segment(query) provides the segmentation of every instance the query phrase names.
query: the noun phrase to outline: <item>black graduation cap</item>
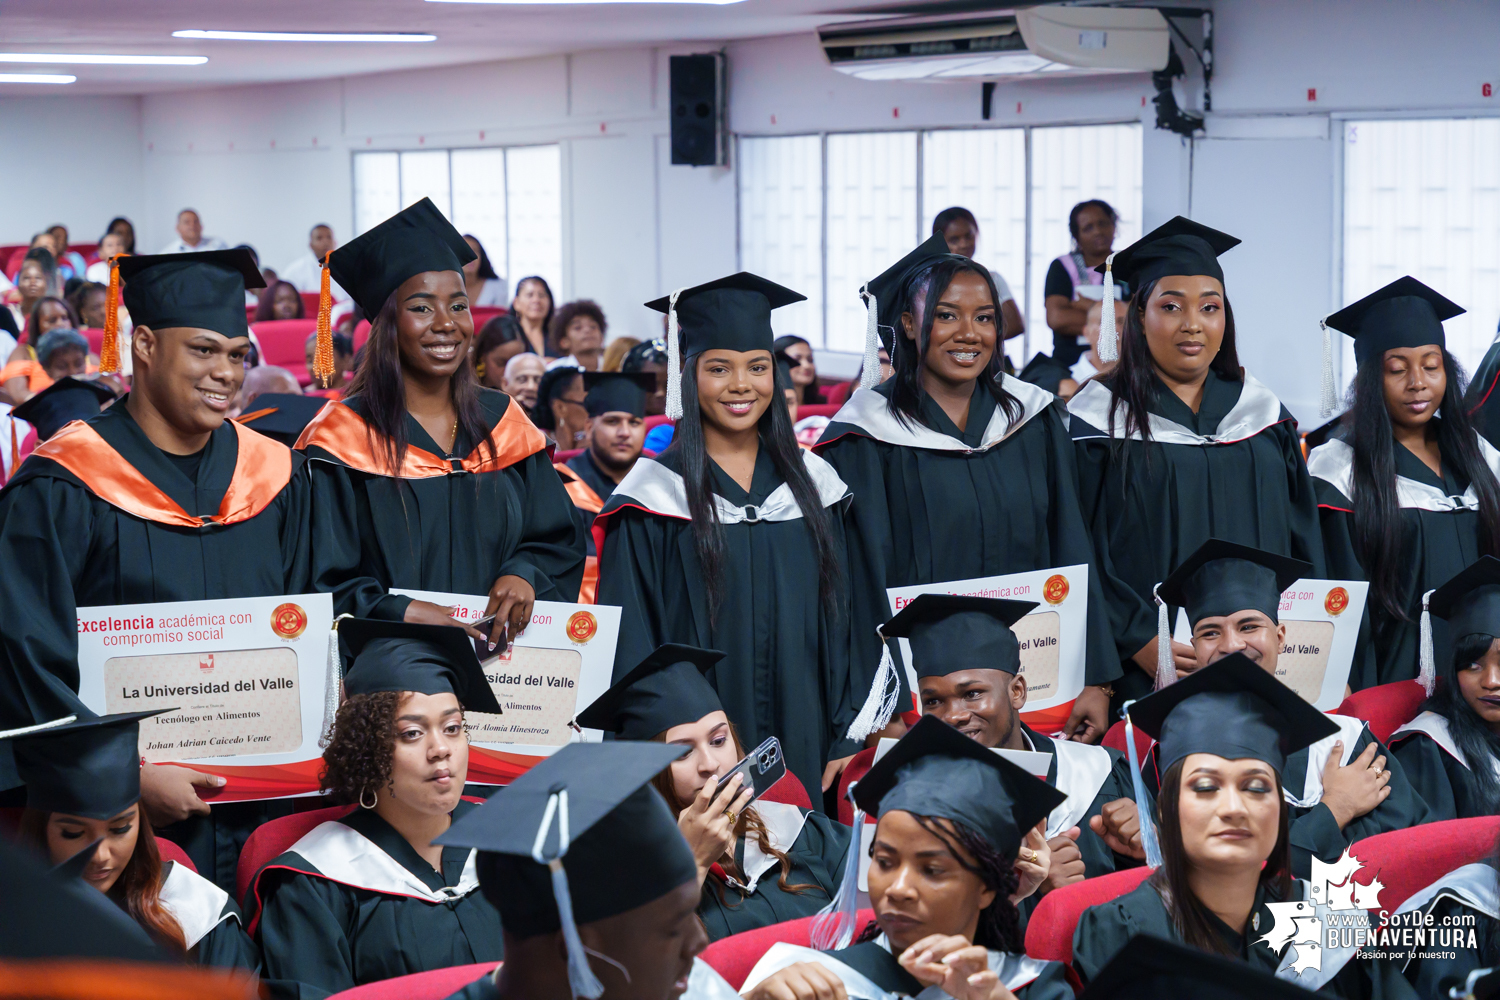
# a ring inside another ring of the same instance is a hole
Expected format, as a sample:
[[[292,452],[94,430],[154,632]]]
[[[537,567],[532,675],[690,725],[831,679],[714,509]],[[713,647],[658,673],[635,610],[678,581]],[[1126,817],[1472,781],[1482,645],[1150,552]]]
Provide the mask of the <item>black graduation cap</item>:
[[[654,373],[635,373],[585,371],[583,375],[586,394],[584,405],[589,417],[597,417],[609,412],[625,412],[637,417],[644,417],[646,398],[656,391],[656,377]]]
[[[1065,794],[958,731],[935,715],[924,715],[879,762],[853,788],[854,801],[864,812],[882,816],[895,810],[962,823],[980,835],[1006,859],[1015,859],[1024,835],[1067,798]]]
[[[332,279],[349,292],[366,317],[374,318],[394,291],[405,281],[416,275],[432,271],[457,271],[477,257],[462,236],[442,214],[429,198],[425,197],[361,235],[330,252],[325,259]]]
[[[1260,759],[1281,773],[1287,756],[1339,731],[1334,722],[1241,652],[1223,658],[1136,702],[1128,711],[1133,724],[1159,741],[1159,766],[1163,771],[1192,753],[1207,753],[1231,760],[1249,758]]]
[[[1370,359],[1380,359],[1388,349],[1418,347],[1430,344],[1446,347],[1442,321],[1464,314],[1465,310],[1412,276],[1404,276],[1325,318],[1325,325],[1353,337],[1356,360],[1360,366]]]
[[[1449,622],[1449,634],[1455,641],[1467,635],[1476,633],[1500,635],[1500,560],[1492,556],[1483,556],[1435,590],[1429,599],[1428,606],[1432,614]]]
[[[67,874],[50,872],[44,864],[6,839],[0,837],[0,957],[33,960],[52,958],[84,958],[121,960],[136,963],[167,960],[140,925],[103,893]],[[140,975],[147,967],[135,964],[131,974]]]
[[[1106,264],[1094,268],[1099,273],[1113,272],[1113,280],[1123,281],[1137,291],[1159,278],[1169,275],[1206,275],[1223,281],[1223,272],[1217,258],[1243,241],[1179,215],[1124,249],[1114,253]]]
[[[720,651],[671,643],[656,647],[645,659],[578,715],[576,720],[579,725],[612,733],[624,740],[649,740],[675,726],[695,722],[714,712],[724,710],[716,691],[703,674],[727,655]]]
[[[121,256],[117,261],[122,284],[122,297],[133,323],[156,330],[182,327],[206,329],[230,338],[249,336],[244,297],[247,289],[264,288],[264,279],[251,253],[246,248],[172,254]]]
[[[348,696],[390,691],[428,694],[453,693],[467,711],[503,714],[476,655],[471,637],[461,627],[352,618],[340,622],[337,632],[347,663],[343,685]]]
[[[1072,378],[1071,369],[1055,361],[1050,355],[1039,352],[1024,366],[1019,375],[1020,380],[1039,386],[1054,394],[1058,393],[1061,381],[1066,378]]]
[[[1089,983],[1079,1000],[1155,1000],[1166,997],[1189,998],[1196,1000],[1297,1000],[1316,997],[1315,993],[1248,964],[1243,960],[1217,955],[1151,935],[1139,934],[1132,937]]]
[[[908,281],[919,271],[945,259],[968,260],[960,255],[952,254],[942,233],[935,233],[893,265],[865,284],[861,294],[865,294],[867,311],[873,303],[876,310],[876,323],[880,344],[889,352],[893,349],[893,338],[904,304],[903,291]]]
[[[39,440],[46,440],[72,420],[85,420],[98,414],[105,404],[116,399],[113,389],[102,381],[65,376],[13,409],[13,415],[32,424],[37,430]]]
[[[67,724],[4,735],[13,743],[16,770],[27,790],[27,806],[41,810],[103,820],[115,817],[140,799],[139,721],[174,709],[162,709],[80,719]]]
[[[298,439],[305,428],[329,401],[324,397],[285,393],[263,393],[253,398],[249,411],[234,419],[241,424],[291,447]]]
[[[1157,589],[1158,595],[1171,605],[1183,607],[1192,626],[1207,617],[1226,616],[1242,610],[1259,610],[1277,624],[1281,594],[1297,580],[1306,576],[1313,570],[1310,562],[1211,537],[1183,561]]]
[[[570,981],[575,995],[598,996],[602,989],[591,971],[576,928],[644,905],[697,878],[696,862],[669,807],[649,781],[687,751],[685,747],[648,742],[614,742],[566,745],[456,822],[433,843],[480,850],[477,868],[483,893],[497,908],[505,932],[525,939],[562,930],[567,945]]]
[[[1018,641],[1011,627],[1039,605],[1035,602],[941,594],[921,594],[909,603],[879,630],[884,638],[908,638],[914,666],[918,676],[939,676],[967,670],[987,669],[1016,674],[1020,668]]]
[[[1350,412],[1346,411],[1335,416],[1304,434],[1303,439],[1308,452],[1331,440],[1343,440],[1345,436],[1345,427],[1350,419]]]

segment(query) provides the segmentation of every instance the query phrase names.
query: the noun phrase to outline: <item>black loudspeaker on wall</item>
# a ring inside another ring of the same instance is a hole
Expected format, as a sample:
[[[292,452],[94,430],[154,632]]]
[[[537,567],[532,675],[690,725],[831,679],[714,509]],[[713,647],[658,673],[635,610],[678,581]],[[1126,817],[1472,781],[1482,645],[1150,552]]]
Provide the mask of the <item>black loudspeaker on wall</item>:
[[[669,69],[671,120],[671,161],[672,165],[716,166],[725,164],[723,122],[724,58],[721,53],[697,55],[670,56]]]

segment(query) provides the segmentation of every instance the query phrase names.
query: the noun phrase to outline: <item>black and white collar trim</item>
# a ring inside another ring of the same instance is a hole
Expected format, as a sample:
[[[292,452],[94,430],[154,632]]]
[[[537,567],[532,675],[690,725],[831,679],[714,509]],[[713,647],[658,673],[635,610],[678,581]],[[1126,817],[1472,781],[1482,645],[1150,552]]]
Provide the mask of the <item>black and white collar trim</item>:
[[[395,896],[403,896],[437,904],[463,898],[479,888],[476,867],[477,851],[470,851],[457,886],[445,886],[436,890],[429,887],[416,875],[370,840],[344,823],[335,820],[322,823],[296,842],[290,850],[315,868],[315,874],[337,883]]]
[[[176,920],[184,935],[186,949],[193,948],[222,922],[239,919],[227,892],[180,863],[172,862],[160,890],[160,901]]]
[[[1310,451],[1307,462],[1310,475],[1326,482],[1352,502],[1355,494],[1352,471],[1354,453],[1352,445],[1335,438]],[[1396,488],[1398,502],[1401,508],[1444,512],[1479,509],[1479,502],[1472,485],[1461,496],[1450,496],[1435,486],[1397,475]],[[1500,477],[1500,453],[1485,438],[1475,435],[1484,461],[1494,474]]]
[[[1000,380],[1002,388],[1021,403],[1023,413],[1013,425],[1009,423],[1003,409],[996,406],[977,448],[947,434],[919,424],[904,427],[897,419],[887,398],[872,389],[857,389],[829,422],[853,425],[873,439],[897,446],[936,451],[948,451],[969,454],[985,452],[1012,436],[1026,424],[1058,401],[1056,396],[1042,388],[1003,374]]]
[[[659,462],[645,457],[638,459],[614,492],[606,509],[607,514],[623,506],[636,506],[656,514],[687,520],[691,519],[683,477]],[[782,482],[761,505],[737,506],[715,492],[713,498],[720,524],[729,524],[788,521],[802,518],[803,514],[788,483]],[[829,463],[810,451],[800,448],[802,458],[824,507],[832,506],[851,494],[849,489]]]
[[[1154,413],[1147,414],[1152,440],[1161,443],[1199,446],[1236,443],[1254,436],[1283,421],[1281,402],[1270,389],[1246,372],[1241,393],[1235,405],[1210,435],[1202,435],[1174,421]],[[1074,434],[1074,440],[1101,439],[1142,440],[1138,430],[1128,436],[1111,434],[1110,409],[1114,394],[1100,381],[1094,380],[1085,384],[1067,403],[1068,412],[1099,432],[1094,434]],[[1123,413],[1116,412],[1117,418],[1123,422]]]

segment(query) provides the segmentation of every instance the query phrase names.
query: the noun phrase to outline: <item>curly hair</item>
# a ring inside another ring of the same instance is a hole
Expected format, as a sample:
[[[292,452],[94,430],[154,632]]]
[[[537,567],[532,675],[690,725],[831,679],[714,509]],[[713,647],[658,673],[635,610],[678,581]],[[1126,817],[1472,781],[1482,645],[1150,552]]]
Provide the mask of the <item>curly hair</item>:
[[[402,695],[399,691],[351,695],[338,709],[330,744],[323,753],[324,767],[320,775],[320,789],[340,803],[357,803],[365,793],[385,788],[390,782],[396,733],[394,723]]]
[[[599,328],[602,340],[606,334],[608,326],[601,308],[593,300],[581,299],[566,304],[557,310],[549,322],[548,340],[550,349],[560,350],[559,342],[574,319],[585,317],[592,319]]]

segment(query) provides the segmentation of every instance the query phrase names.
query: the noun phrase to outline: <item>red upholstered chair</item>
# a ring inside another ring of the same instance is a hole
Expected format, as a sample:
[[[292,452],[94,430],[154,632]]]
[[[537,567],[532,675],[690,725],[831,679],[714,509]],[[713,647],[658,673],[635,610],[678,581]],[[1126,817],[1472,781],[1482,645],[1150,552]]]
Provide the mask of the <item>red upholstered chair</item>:
[[[197,868],[184,850],[173,842],[158,836],[156,840],[159,854],[162,861],[172,861],[180,864],[197,874]]]
[[[799,404],[797,414],[798,420],[813,416],[833,417],[841,407],[841,403],[826,403],[822,404]]]
[[[582,453],[584,449],[569,449],[565,450],[558,450],[553,453],[553,463],[564,463]]]
[[[853,381],[837,383],[822,394],[829,404],[838,406],[846,402],[855,387]]]
[[[89,351],[97,356],[100,352],[102,348],[103,330],[94,328],[84,328],[77,331],[84,336],[89,345]]]
[[[371,325],[369,320],[361,320],[354,328],[352,336],[353,347],[357,352],[367,341],[370,333]]]
[[[485,325],[491,320],[506,313],[506,309],[502,307],[471,307],[470,311],[472,315],[473,327],[476,335],[481,332]]]
[[[252,832],[241,850],[236,869],[236,897],[243,901],[256,873],[269,862],[289,849],[298,840],[323,822],[339,818],[353,811],[353,805],[342,805],[293,814],[268,821]]]
[[[814,917],[806,917],[728,936],[710,944],[701,954],[701,958],[718,972],[737,992],[754,966],[773,944],[783,942],[806,947],[810,945],[811,923]],[[873,910],[865,909],[857,913],[856,937],[874,917]]]
[[[258,305],[246,305],[246,314],[247,322],[254,322],[256,317],[256,313],[258,309]]]
[[[262,363],[279,366],[288,369],[302,385],[310,384],[311,378],[306,369],[306,339],[316,331],[317,323],[314,319],[269,320],[253,323],[252,327],[260,343]]]
[[[339,1000],[442,1000],[492,971],[498,964],[488,962],[437,969],[366,984],[332,995]]]
[[[648,431],[657,426],[664,423],[670,423],[670,420],[662,413],[657,415],[649,415],[644,418],[644,428]]]
[[[1107,732],[1102,741],[1102,745],[1128,755],[1126,740],[1126,728],[1123,720],[1113,724]],[[1138,760],[1143,764],[1146,756],[1152,745],[1152,738],[1143,731],[1136,729],[1135,736],[1138,756]]]
[[[1414,893],[1436,881],[1440,876],[1465,865],[1485,861],[1493,856],[1500,833],[1500,815],[1430,823],[1375,835],[1356,842],[1350,848],[1351,855],[1363,863],[1363,869],[1355,875],[1355,881],[1366,884],[1377,876],[1383,885],[1375,912],[1381,909],[1393,911]]]
[[[1150,875],[1152,869],[1142,866],[1090,878],[1053,891],[1042,899],[1028,921],[1025,942],[1025,953],[1034,958],[1071,963],[1074,930],[1083,911],[1089,907],[1099,905],[1134,890]]]
[[[1367,723],[1373,735],[1384,744],[1394,731],[1415,718],[1426,695],[1421,685],[1414,679],[1375,686],[1352,693],[1335,709],[1334,713],[1363,720]]]
[[[805,809],[812,809],[812,804],[808,791],[799,779],[791,771],[787,771],[784,776],[760,796],[764,801],[795,805]]]
[[[873,765],[876,748],[866,748],[855,755],[840,776],[838,787],[838,820],[845,825],[853,825],[853,805],[846,799],[850,784],[863,778]]]
[[[320,293],[316,292],[299,292],[303,305],[304,317],[316,320],[320,304]]]

